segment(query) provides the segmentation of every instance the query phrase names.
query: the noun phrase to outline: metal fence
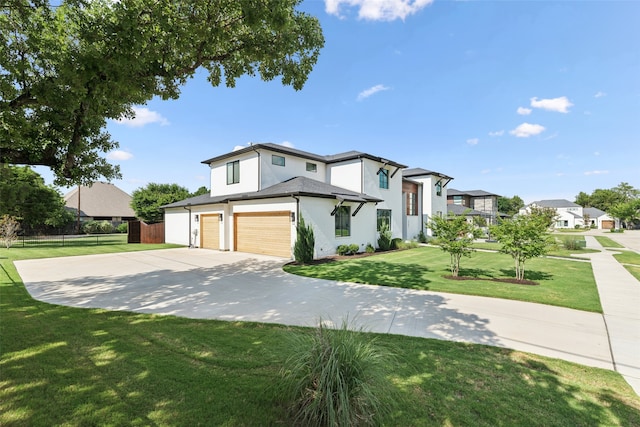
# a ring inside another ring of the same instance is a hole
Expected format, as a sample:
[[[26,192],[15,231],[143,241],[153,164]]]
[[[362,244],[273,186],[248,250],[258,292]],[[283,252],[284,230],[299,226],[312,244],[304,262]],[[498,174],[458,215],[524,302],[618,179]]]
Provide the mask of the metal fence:
[[[15,247],[50,247],[93,246],[105,244],[113,245],[114,244],[127,244],[127,234],[100,234],[88,235],[70,234],[66,235],[61,235],[22,236],[12,245]]]

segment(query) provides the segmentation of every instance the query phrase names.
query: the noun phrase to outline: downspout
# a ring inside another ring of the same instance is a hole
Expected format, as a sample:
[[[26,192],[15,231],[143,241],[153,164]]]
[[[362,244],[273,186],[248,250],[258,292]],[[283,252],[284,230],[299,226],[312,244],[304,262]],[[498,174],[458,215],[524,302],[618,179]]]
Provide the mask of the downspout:
[[[361,164],[361,194],[364,194],[364,181],[365,177],[364,172],[364,162],[362,157],[359,157]]]
[[[421,226],[421,231],[423,235],[425,235],[424,224],[425,223],[424,218],[424,183],[422,182],[418,182],[419,186],[419,193],[420,198],[416,197],[416,203],[418,203],[418,199],[420,201],[419,210],[419,215]]]
[[[296,222],[295,227],[296,225],[296,230],[297,232],[297,225],[299,224],[300,218],[300,198],[292,194],[291,197],[295,199],[296,201]],[[296,232],[296,243],[298,237]],[[315,247],[314,249],[314,254],[315,252]],[[295,259],[295,254],[294,257],[293,259]]]
[[[190,203],[185,206],[182,208],[189,211],[189,225],[188,238],[189,246],[187,246],[191,249],[193,247],[191,239],[192,220],[192,216],[191,205]]]
[[[261,189],[261,153],[253,147],[253,143],[249,143],[251,144],[250,146],[253,151],[257,153],[258,159],[258,191],[262,190]]]

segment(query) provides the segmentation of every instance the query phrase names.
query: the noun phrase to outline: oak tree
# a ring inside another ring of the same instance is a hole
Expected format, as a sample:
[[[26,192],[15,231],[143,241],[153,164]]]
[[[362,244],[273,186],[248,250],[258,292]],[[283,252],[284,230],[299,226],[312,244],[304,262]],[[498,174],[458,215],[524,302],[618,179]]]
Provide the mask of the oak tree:
[[[107,120],[134,116],[133,106],[143,104],[155,97],[163,99],[179,98],[181,87],[201,69],[206,70],[210,84],[232,87],[242,75],[259,76],[266,82],[280,76],[283,84],[301,90],[317,60],[325,39],[317,19],[296,9],[301,0],[62,0],[55,5],[46,0],[4,0],[0,7],[0,163],[47,166],[51,168],[59,185],[89,184],[102,176],[108,179],[119,177],[119,168],[108,163],[104,156],[119,145],[105,130]]]

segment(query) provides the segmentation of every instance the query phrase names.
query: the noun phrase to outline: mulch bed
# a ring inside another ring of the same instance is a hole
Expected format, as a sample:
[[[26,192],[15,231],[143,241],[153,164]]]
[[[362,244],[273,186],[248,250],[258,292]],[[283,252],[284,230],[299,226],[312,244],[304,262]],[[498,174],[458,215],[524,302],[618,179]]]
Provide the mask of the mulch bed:
[[[529,280],[518,280],[514,278],[482,278],[466,276],[456,276],[448,275],[442,277],[452,280],[464,281],[467,280],[477,280],[490,281],[523,285],[534,286],[538,286],[539,283]]]

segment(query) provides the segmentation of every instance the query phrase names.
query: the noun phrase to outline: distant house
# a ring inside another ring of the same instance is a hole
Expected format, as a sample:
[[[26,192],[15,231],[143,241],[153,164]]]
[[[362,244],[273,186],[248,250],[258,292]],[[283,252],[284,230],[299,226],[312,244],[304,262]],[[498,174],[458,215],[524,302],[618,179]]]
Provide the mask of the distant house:
[[[482,190],[476,190],[462,191],[451,188],[447,192],[447,211],[453,213],[461,213],[469,209],[480,213],[482,217],[486,219],[488,224],[495,224],[498,217],[501,216],[498,211],[498,205],[497,200],[499,195]]]
[[[132,197],[128,194],[111,183],[97,182],[89,186],[78,186],[64,196],[66,208],[73,212],[77,215],[78,211],[80,215],[80,221],[84,222],[93,220],[100,221],[104,220],[109,221],[115,226],[123,222],[131,221],[136,219],[135,213],[130,205]]]
[[[583,217],[584,225],[592,228],[605,229],[611,229],[616,227],[615,219],[610,216],[605,212],[599,209],[590,207],[591,208],[583,208]]]
[[[519,214],[528,214],[533,206],[544,208],[551,208],[556,210],[557,214],[555,225],[556,229],[570,228],[591,227],[601,229],[610,229],[616,226],[615,219],[599,209],[593,208],[585,208],[573,202],[563,199],[554,199],[550,200],[544,200],[536,201],[521,209]]]

